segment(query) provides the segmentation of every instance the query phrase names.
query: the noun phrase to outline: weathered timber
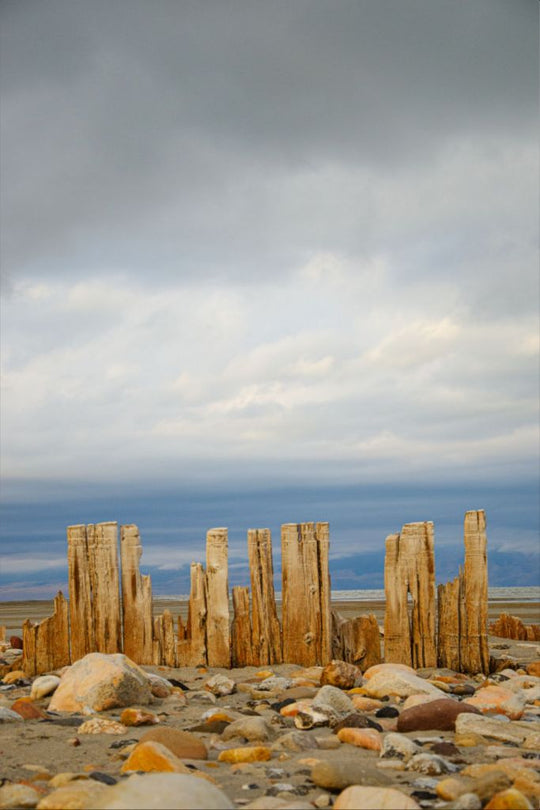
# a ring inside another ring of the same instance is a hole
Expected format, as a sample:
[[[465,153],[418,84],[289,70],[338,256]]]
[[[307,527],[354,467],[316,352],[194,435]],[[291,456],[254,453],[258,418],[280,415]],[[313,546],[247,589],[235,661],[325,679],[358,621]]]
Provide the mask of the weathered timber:
[[[27,675],[32,676],[63,667],[70,663],[69,640],[68,604],[60,590],[54,599],[54,614],[35,625],[27,619],[23,624],[23,652],[22,669]]]
[[[536,641],[540,641],[540,625],[536,624],[525,625],[519,617],[513,616],[505,613],[501,613],[496,621],[489,624],[489,632],[493,635],[504,638],[516,640]]]
[[[408,583],[406,578],[403,574],[403,563],[400,554],[400,534],[393,534],[386,537],[385,546],[384,582],[386,602],[384,622],[384,657],[386,662],[390,662],[411,665],[412,659],[410,630],[408,612]]]
[[[253,664],[253,657],[252,638],[250,618],[249,591],[248,587],[237,586],[232,588],[233,616],[231,627],[231,652],[232,666],[237,667],[249,666]],[[256,665],[260,665],[258,661]]]
[[[438,666],[459,672],[461,668],[460,637],[460,608],[461,598],[460,594],[462,581],[461,570],[459,575],[450,582],[438,585]]]
[[[350,659],[345,659],[359,667],[364,671],[382,661],[381,652],[380,634],[378,622],[374,614],[363,614],[351,620],[352,627],[353,647],[353,653]]]
[[[436,666],[437,657],[435,629],[435,579],[433,522],[419,522],[404,525],[400,534],[389,536],[386,541],[385,576],[386,607],[385,618],[385,660],[409,665],[415,668]],[[411,597],[409,615],[408,593]]]
[[[206,576],[202,564],[193,562],[190,571],[191,583],[185,644],[179,643],[178,652],[180,666],[194,666],[205,665],[207,661],[206,632],[207,610]]]
[[[116,653],[122,650],[120,590],[119,580],[117,522],[106,522],[97,524],[88,524],[87,529],[88,550],[90,565],[90,577],[92,593],[92,613],[95,637],[95,650],[104,653]]]
[[[206,627],[207,659],[209,667],[230,667],[231,656],[230,647],[229,605],[228,582],[228,533],[226,528],[217,528],[207,531],[206,552],[207,608]]]
[[[364,614],[347,620],[336,611],[332,611],[332,634],[333,638],[332,657],[354,664],[364,671],[370,667],[381,662],[381,655],[380,632],[376,617],[372,614],[368,615]]]
[[[286,524],[282,526],[282,600],[283,657],[285,661],[306,666],[325,664],[331,659],[332,636],[329,598],[330,586],[328,567],[328,523],[304,523],[300,524]]]
[[[149,576],[142,576],[139,567],[139,562],[142,555],[142,548],[139,531],[136,525],[121,525],[120,534],[121,569],[123,621],[123,651],[130,659],[139,664],[147,665],[153,663],[152,642],[152,601],[151,582]]]
[[[91,586],[86,526],[80,524],[67,527],[68,586],[69,614],[71,637],[71,658],[73,662],[95,650],[94,628],[92,618]]]
[[[487,633],[488,601],[487,544],[485,514],[483,510],[466,512],[464,522],[464,534],[465,556],[463,574],[461,625],[461,663],[463,671],[475,673],[482,672],[487,674],[489,670],[489,655]]]
[[[6,641],[6,626],[4,625],[0,625],[0,644],[4,644]]]
[[[154,666],[158,666],[162,665],[163,657],[163,615],[159,615],[153,618],[152,654],[152,663]]]
[[[281,663],[282,655],[281,630],[277,613],[273,578],[274,574],[272,550],[271,533],[269,529],[250,529],[247,536],[249,565],[250,569],[252,602],[252,616],[251,620],[252,638],[252,663],[256,666]]]

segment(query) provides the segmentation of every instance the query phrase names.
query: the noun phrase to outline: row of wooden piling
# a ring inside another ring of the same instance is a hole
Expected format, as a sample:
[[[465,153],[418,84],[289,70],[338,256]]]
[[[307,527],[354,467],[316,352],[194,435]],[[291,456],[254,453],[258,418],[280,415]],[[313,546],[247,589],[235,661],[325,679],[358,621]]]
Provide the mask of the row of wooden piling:
[[[331,609],[329,563],[329,523],[284,524],[281,528],[282,600],[280,623],[275,595],[272,544],[270,529],[250,529],[246,535],[251,587],[232,587],[232,612],[229,601],[228,572],[228,529],[219,527],[206,532],[206,564],[192,562],[187,624],[166,609],[161,616],[152,616],[152,589],[150,577],[139,572],[142,547],[137,526],[121,525],[119,535],[116,522],[70,526],[67,530],[69,603],[60,592],[55,599],[53,616],[34,626],[28,619],[23,626],[23,669],[30,675],[55,670],[94,651],[109,653],[122,652],[141,665],[234,667],[270,665],[285,662],[308,666],[324,664],[336,657],[365,668],[381,660],[380,632],[376,617],[364,615],[348,621]],[[436,617],[433,523],[410,523],[386,540],[385,577],[386,608],[384,630],[384,660],[409,664],[414,667],[448,666],[459,671],[487,671],[487,564],[484,512],[468,512],[465,517],[465,565],[456,580],[438,588],[438,613]]]

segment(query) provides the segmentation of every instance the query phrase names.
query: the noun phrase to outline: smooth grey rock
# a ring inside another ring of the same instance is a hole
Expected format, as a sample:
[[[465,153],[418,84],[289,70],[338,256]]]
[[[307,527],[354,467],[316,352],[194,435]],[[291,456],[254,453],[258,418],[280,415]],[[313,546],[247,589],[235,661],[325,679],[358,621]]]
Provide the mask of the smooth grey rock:
[[[271,746],[272,751],[279,751],[288,750],[297,752],[317,748],[318,746],[316,739],[307,734],[297,731],[292,731],[280,736]]]
[[[464,793],[455,800],[452,804],[453,810],[481,810],[482,806],[482,803],[478,796],[474,793]]]
[[[237,737],[242,737],[250,741],[267,741],[273,732],[263,717],[257,717],[256,716],[239,719],[228,724],[221,736],[224,741]]]
[[[313,701],[313,707],[323,710],[325,705],[331,706],[334,710],[342,714],[348,714],[354,711],[354,705],[349,696],[344,693],[341,689],[331,685],[324,685],[319,690]]]
[[[494,719],[481,715],[462,713],[456,719],[456,734],[460,734],[475,733],[490,738],[519,745],[523,743],[531,733],[515,722],[506,720]]]
[[[233,810],[234,805],[221,789],[201,778],[190,775],[166,773],[150,774],[142,776],[135,775],[108,788],[95,806],[96,810],[163,810],[192,810],[192,808],[205,808],[205,810]]]
[[[327,790],[342,790],[351,785],[387,786],[392,784],[392,779],[381,771],[377,771],[375,767],[370,767],[364,759],[355,757],[354,759],[348,759],[319,761],[312,767],[311,778],[316,785]]]
[[[389,759],[393,758],[408,761],[416,754],[423,750],[414,741],[402,734],[390,732],[384,736],[382,748],[380,754],[381,758]]]
[[[7,723],[12,722],[23,721],[23,718],[19,714],[8,708],[0,706],[0,723]]]

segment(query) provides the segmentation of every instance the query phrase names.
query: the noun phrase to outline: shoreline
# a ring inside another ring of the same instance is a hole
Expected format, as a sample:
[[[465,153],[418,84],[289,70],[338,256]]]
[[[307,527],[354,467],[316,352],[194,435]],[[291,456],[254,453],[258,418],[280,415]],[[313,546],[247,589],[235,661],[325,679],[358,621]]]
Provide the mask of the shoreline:
[[[35,624],[53,614],[53,600],[10,601],[0,602],[0,626],[6,626],[6,637],[13,635],[22,636],[22,623],[28,618]],[[540,600],[509,600],[489,599],[488,604],[488,619],[490,623],[496,620],[503,613],[518,617],[525,624],[539,623],[540,619]],[[350,600],[336,599],[331,601],[331,608],[341,614],[346,620],[365,614],[374,614],[379,624],[384,623],[385,599],[365,600]],[[169,609],[174,618],[180,615],[183,621],[187,621],[188,601],[184,599],[176,602],[169,598],[155,596],[153,600],[153,616],[161,615],[165,609]],[[281,600],[276,599],[278,614],[281,618]],[[230,606],[232,618],[232,602]]]

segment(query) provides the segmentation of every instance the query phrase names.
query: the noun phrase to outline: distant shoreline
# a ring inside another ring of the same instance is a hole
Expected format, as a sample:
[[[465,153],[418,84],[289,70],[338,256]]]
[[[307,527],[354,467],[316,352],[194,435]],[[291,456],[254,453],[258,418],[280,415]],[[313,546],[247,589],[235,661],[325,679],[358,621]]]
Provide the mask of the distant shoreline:
[[[48,600],[36,600],[0,601],[0,625],[6,625],[6,635],[21,635],[23,623],[27,618],[36,623],[51,615],[53,611],[53,599]],[[490,598],[488,602],[488,622],[495,621],[502,612],[519,617],[525,624],[540,623],[540,599],[509,599],[503,600]],[[333,598],[331,607],[347,619],[364,614],[374,614],[381,625],[384,621],[385,599],[345,599]],[[155,595],[153,599],[153,615],[159,615],[166,609],[171,611],[175,619],[179,614],[185,623],[187,618],[188,601],[184,594],[177,599]],[[277,598],[278,615],[281,613],[281,600]]]

